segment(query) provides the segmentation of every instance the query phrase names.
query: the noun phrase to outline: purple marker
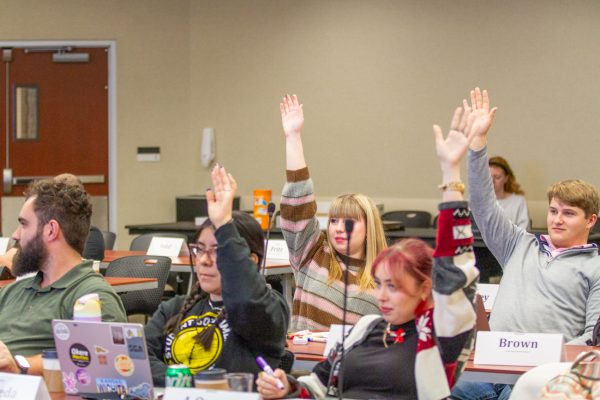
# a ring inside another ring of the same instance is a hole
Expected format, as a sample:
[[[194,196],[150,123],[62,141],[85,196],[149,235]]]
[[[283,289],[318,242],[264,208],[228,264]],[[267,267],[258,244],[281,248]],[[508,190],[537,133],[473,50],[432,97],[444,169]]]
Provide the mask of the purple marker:
[[[257,358],[256,356],[256,361],[260,368],[267,374],[272,377],[274,377],[274,371],[262,357],[258,356]],[[277,378],[275,378],[278,389],[283,390],[285,389],[285,387],[281,381]]]

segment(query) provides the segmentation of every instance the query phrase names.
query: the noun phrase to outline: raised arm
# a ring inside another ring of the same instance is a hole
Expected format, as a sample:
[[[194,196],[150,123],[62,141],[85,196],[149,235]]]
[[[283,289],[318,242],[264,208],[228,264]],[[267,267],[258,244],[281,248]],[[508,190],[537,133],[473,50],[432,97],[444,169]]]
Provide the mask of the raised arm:
[[[484,242],[503,268],[518,240],[526,233],[525,229],[520,229],[509,220],[497,202],[489,170],[489,159],[487,153],[487,136],[494,120],[497,108],[490,109],[490,103],[488,91],[476,88],[470,92],[472,112],[468,120],[467,127],[475,136],[471,143],[468,160],[468,179],[470,191],[470,202],[473,215],[482,235]]]
[[[286,95],[280,104],[280,108],[282,124],[286,139],[286,168],[290,171],[295,171],[306,167],[301,136],[301,132],[304,126],[303,105],[299,103],[296,95]]]
[[[446,138],[444,138],[442,130],[438,125],[433,125],[436,143],[436,151],[442,172],[442,183],[439,187],[443,190],[442,201],[458,201],[463,200],[464,186],[461,181],[460,170],[460,164],[470,144],[475,136],[473,131],[467,131],[467,121],[471,113],[471,108],[465,103],[464,109],[460,107],[456,108],[451,122],[450,129]]]

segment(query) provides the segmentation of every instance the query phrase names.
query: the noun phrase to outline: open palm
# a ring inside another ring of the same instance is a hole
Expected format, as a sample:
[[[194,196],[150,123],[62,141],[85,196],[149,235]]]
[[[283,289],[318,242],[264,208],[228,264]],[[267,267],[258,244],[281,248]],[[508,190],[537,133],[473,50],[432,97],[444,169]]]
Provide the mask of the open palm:
[[[486,90],[481,91],[478,87],[470,92],[471,106],[472,111],[469,117],[467,125],[467,131],[474,134],[476,137],[485,138],[493,122],[497,108],[495,107],[490,110],[490,103],[488,91]],[[467,102],[465,101],[463,103],[467,108]]]
[[[446,138],[444,138],[441,128],[437,125],[433,127],[436,140],[436,152],[442,168],[449,167],[459,164],[465,154],[474,135],[472,131],[467,134],[464,133],[468,119],[471,112],[470,108],[465,109],[458,107],[455,111],[452,120],[450,129]]]
[[[303,128],[304,123],[303,106],[299,103],[296,95],[286,95],[283,99],[282,103],[280,103],[280,109],[283,129],[286,136],[295,135],[299,135]]]

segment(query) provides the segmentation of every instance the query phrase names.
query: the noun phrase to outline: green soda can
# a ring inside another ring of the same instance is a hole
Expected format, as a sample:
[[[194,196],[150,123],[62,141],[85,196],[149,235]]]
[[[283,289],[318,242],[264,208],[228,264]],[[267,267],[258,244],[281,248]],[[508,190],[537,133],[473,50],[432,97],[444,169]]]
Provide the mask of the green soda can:
[[[182,364],[177,364],[175,365],[169,365],[166,371],[166,387],[176,387],[189,388],[193,387],[193,377],[190,370],[186,365]]]

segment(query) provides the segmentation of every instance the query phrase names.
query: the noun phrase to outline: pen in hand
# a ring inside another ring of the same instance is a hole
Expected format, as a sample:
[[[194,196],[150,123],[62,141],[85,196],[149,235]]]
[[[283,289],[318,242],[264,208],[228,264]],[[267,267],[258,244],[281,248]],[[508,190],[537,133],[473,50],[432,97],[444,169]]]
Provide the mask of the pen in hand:
[[[274,377],[274,371],[262,357],[258,356],[257,358],[256,356],[256,361],[259,367],[268,375],[272,377]],[[285,387],[281,381],[277,378],[275,378],[278,389],[283,390],[285,389]]]

